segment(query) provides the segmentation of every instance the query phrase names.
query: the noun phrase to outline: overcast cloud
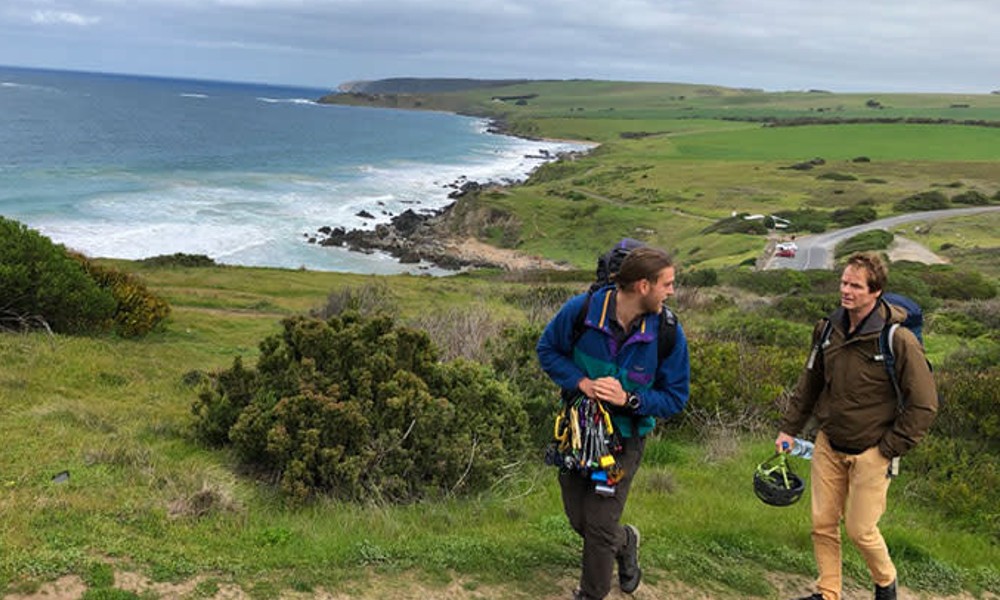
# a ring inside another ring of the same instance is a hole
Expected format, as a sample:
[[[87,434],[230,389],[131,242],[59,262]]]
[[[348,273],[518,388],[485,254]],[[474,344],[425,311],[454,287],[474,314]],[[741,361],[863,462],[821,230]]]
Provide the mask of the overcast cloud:
[[[801,0],[2,0],[0,7],[0,64],[24,66],[303,85],[330,89],[343,81],[395,77],[455,77],[556,79],[581,78],[699,83],[780,90],[984,92],[1000,89],[1000,13],[994,0],[836,0],[824,2]]]

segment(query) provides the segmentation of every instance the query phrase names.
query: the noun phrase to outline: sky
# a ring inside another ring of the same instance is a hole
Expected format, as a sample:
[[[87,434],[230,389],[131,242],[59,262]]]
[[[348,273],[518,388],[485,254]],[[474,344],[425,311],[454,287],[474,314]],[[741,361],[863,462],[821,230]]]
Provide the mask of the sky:
[[[403,77],[440,77],[556,79],[574,78],[692,83],[758,88],[770,91],[821,89],[837,92],[930,92],[985,93],[1000,89],[1000,7],[995,0],[229,0],[0,0],[0,65],[294,85],[330,89],[345,81]]]

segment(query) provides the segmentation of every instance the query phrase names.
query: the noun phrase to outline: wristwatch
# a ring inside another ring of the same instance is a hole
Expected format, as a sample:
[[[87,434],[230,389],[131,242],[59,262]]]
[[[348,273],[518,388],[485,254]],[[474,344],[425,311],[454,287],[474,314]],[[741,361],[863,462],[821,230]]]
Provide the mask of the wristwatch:
[[[638,395],[634,393],[628,393],[625,404],[626,407],[634,411],[638,409],[640,405],[640,399]]]

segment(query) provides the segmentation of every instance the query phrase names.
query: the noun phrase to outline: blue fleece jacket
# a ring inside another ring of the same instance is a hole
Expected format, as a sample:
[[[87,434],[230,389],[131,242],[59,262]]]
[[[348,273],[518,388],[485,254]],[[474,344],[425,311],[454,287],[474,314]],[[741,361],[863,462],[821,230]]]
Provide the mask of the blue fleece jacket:
[[[583,334],[572,348],[574,323],[587,301],[588,294],[581,294],[570,299],[547,325],[536,347],[542,369],[563,389],[576,393],[579,381],[585,377],[594,379],[607,376],[618,378],[626,392],[635,393],[640,397],[640,407],[636,413],[640,418],[638,435],[645,435],[655,426],[654,417],[666,418],[678,413],[685,407],[689,396],[690,368],[687,342],[682,328],[678,322],[676,341],[671,352],[658,364],[658,348],[659,314],[645,314],[640,324],[619,348],[608,322],[613,317],[608,309],[615,286],[607,286],[593,293],[585,320]],[[624,437],[633,436],[631,415],[619,410],[612,417]]]

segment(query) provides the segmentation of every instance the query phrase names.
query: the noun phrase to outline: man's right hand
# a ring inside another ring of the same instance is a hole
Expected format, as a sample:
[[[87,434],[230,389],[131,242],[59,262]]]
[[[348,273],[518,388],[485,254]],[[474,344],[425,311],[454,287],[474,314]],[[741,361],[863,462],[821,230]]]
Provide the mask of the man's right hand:
[[[775,440],[776,453],[791,452],[795,442],[794,437],[784,432],[780,432]]]

